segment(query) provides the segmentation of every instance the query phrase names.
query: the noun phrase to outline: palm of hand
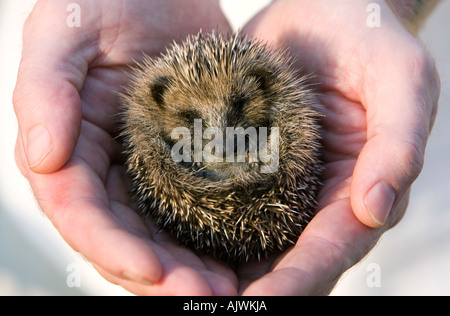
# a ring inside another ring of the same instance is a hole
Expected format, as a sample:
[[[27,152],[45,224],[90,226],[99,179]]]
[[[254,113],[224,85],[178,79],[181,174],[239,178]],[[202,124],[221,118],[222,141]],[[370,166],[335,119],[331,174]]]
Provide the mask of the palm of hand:
[[[70,190],[74,196],[72,200],[85,201],[89,213],[98,212],[99,221],[97,229],[104,227],[102,234],[111,234],[105,240],[117,240],[117,244],[111,243],[103,246],[108,254],[103,253],[90,258],[97,270],[109,280],[119,284],[135,293],[144,294],[229,294],[235,293],[236,283],[235,278],[230,269],[208,257],[203,258],[182,247],[166,234],[162,233],[147,220],[143,220],[135,211],[130,200],[121,148],[114,137],[117,136],[117,120],[120,107],[116,93],[126,86],[128,77],[125,72],[126,68],[140,58],[143,51],[156,54],[172,41],[172,36],[161,40],[160,47],[155,47],[154,40],[136,37],[131,27],[129,32],[121,33],[112,44],[104,56],[97,56],[98,62],[91,63],[80,95],[83,109],[83,116],[80,136],[72,158],[61,172],[62,181],[72,178],[64,171],[69,168],[73,174],[83,175],[82,181],[72,182]],[[132,272],[118,273],[114,264],[128,255],[131,260],[136,260],[136,275]],[[121,23],[126,24],[134,21],[126,21],[122,19]],[[155,284],[148,286],[154,280],[160,280]],[[108,272],[109,261],[113,270]],[[112,62],[117,56],[121,56],[119,60]],[[76,192],[82,193],[79,197],[75,196]],[[149,276],[141,277],[146,271]],[[128,47],[137,47],[130,51]],[[111,34],[105,33],[106,39]],[[125,254],[122,249],[127,249]]]
[[[364,2],[330,4],[322,1],[306,3],[293,1],[277,2],[247,25],[247,31],[266,40],[270,43],[287,45],[303,72],[314,74],[319,94],[318,98],[323,107],[323,137],[325,170],[324,185],[319,196],[319,212],[307,227],[293,248],[259,269],[250,265],[243,271],[252,271],[254,275],[246,284],[263,275],[246,290],[247,294],[326,294],[332,289],[341,274],[361,259],[371,249],[382,233],[397,223],[405,211],[409,196],[409,187],[420,171],[420,156],[422,139],[401,143],[414,135],[426,138],[433,119],[432,108],[436,106],[436,94],[426,103],[416,95],[417,91],[402,92],[403,87],[409,88],[408,83],[415,79],[416,85],[432,91],[440,85],[433,81],[430,86],[423,82],[423,71],[434,72],[432,64],[414,64],[427,59],[418,44],[403,28],[394,16],[386,14],[383,21],[385,29],[372,29],[366,26]],[[374,229],[363,225],[354,214],[364,208],[358,200],[374,174],[379,177],[380,150],[389,149],[379,145],[381,141],[398,152],[382,152],[387,158],[390,153],[400,166],[393,164],[395,175],[387,175],[399,189],[395,210],[383,227]],[[387,105],[398,107],[407,104],[403,112],[422,117],[422,123],[409,125],[409,120],[391,121],[400,111]],[[421,103],[429,107],[417,114],[411,105]],[[398,70],[398,78],[389,77],[390,69]],[[334,14],[335,11],[346,12],[346,19]],[[402,49],[391,50],[402,42]],[[399,174],[397,169],[403,169],[405,174]],[[387,138],[381,133],[388,131]],[[388,142],[401,141],[395,145]]]
[[[231,294],[236,286],[231,270],[207,257],[199,257],[189,250],[181,246],[169,236],[161,232],[149,221],[138,215],[129,195],[128,179],[125,173],[124,161],[121,155],[121,148],[114,138],[116,125],[110,123],[120,105],[115,102],[98,102],[99,99],[115,100],[115,91],[119,91],[124,82],[112,83],[108,82],[111,77],[115,81],[123,75],[122,70],[99,69],[92,78],[89,74],[84,89],[81,93],[81,98],[85,112],[96,112],[92,119],[98,118],[98,112],[111,112],[106,121],[90,122],[88,118],[84,117],[79,140],[71,161],[63,170],[74,164],[73,173],[84,174],[84,181],[71,184],[80,188],[71,188],[71,192],[89,192],[89,197],[84,196],[90,205],[85,209],[95,210],[102,218],[100,225],[105,226],[117,239],[122,246],[117,250],[118,244],[111,243],[103,246],[110,248],[109,255],[102,254],[101,262],[96,265],[97,270],[109,280],[135,293],[144,294],[180,294],[185,293],[196,294]],[[136,263],[139,275],[148,270],[148,279],[123,274],[124,279],[119,277],[105,269],[104,262],[110,261],[113,265],[117,260],[122,260],[124,255],[123,248],[127,249],[130,260],[143,260]],[[159,282],[150,286],[144,283],[154,283],[150,280],[159,278]],[[162,265],[162,272],[154,271]],[[105,108],[98,107],[104,104]],[[94,263],[97,259],[91,258]],[[115,237],[109,236],[109,240]]]
[[[361,104],[350,99],[335,86],[320,87],[319,98],[324,116],[322,120],[323,156],[325,167],[323,178],[323,187],[319,195],[319,212],[310,223],[300,237],[296,245],[277,258],[273,258],[263,263],[251,263],[243,266],[238,273],[243,279],[243,286],[249,286],[248,294],[260,295],[268,295],[272,293],[276,295],[309,294],[326,294],[331,290],[341,274],[364,256],[382,232],[376,230],[372,230],[360,223],[353,214],[350,199],[352,175],[358,156],[366,141],[366,123],[365,110]],[[319,83],[322,78],[316,78]],[[254,284],[250,283],[257,280]]]
[[[175,39],[181,39],[202,29],[206,31],[217,28],[227,31],[230,27],[216,4],[200,0],[181,11],[179,1],[167,1],[163,4],[145,1],[131,3],[118,0],[103,2],[81,2],[80,6],[84,12],[81,29],[59,29],[68,44],[60,52],[66,50],[67,56],[61,70],[65,80],[51,80],[55,95],[48,98],[72,103],[65,113],[75,125],[80,125],[75,148],[67,163],[56,172],[44,174],[32,172],[27,168],[22,149],[25,145],[19,137],[16,149],[16,157],[22,172],[28,177],[39,204],[67,242],[89,260],[106,279],[138,294],[235,294],[232,274],[229,269],[209,258],[199,258],[189,251],[179,246],[165,234],[156,234],[157,229],[134,212],[130,199],[120,146],[116,140],[119,105],[117,94],[127,83],[129,67],[142,57],[142,51],[155,56]],[[53,30],[53,26],[40,20],[41,28],[34,28],[37,19],[56,12],[66,12],[65,4],[60,2],[39,2],[25,28],[25,35],[30,39],[40,38],[47,27]],[[22,69],[41,69],[32,59],[23,57]],[[22,87],[16,91],[16,104],[22,103],[21,97],[26,89]],[[56,19],[56,23],[62,23],[63,19]]]

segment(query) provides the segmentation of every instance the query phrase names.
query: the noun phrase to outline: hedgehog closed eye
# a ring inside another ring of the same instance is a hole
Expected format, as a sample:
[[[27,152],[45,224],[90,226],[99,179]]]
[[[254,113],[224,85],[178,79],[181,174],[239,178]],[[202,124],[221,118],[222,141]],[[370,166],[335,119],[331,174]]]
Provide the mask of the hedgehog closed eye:
[[[250,40],[240,35],[226,36],[219,33],[205,34],[200,33],[170,47],[164,55],[156,59],[145,57],[144,62],[138,65],[126,92],[122,97],[124,109],[122,134],[127,157],[128,173],[132,182],[132,193],[143,215],[150,216],[157,226],[170,233],[181,243],[200,253],[207,253],[226,260],[246,261],[252,258],[262,258],[293,245],[316,212],[317,194],[321,187],[320,178],[323,168],[320,158],[320,131],[317,99],[304,78],[299,76],[293,68],[287,52],[270,50],[256,40]]]
[[[154,82],[152,82],[151,87],[151,94],[156,103],[160,105],[163,105],[164,101],[163,96],[164,96],[164,92],[167,90],[171,80],[169,77],[159,77],[161,78],[156,78]]]

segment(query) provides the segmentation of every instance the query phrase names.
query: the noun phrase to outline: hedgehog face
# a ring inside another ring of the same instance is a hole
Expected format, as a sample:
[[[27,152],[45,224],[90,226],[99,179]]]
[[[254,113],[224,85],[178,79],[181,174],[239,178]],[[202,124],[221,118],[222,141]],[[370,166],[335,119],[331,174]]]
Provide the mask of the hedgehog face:
[[[187,169],[197,176],[217,180],[240,176],[248,172],[260,172],[260,162],[258,158],[258,152],[261,146],[267,146],[268,142],[263,136],[269,137],[273,123],[272,119],[275,108],[270,98],[270,84],[274,79],[268,69],[262,69],[260,65],[247,65],[244,70],[235,71],[232,75],[220,73],[212,73],[205,68],[206,73],[196,73],[198,79],[185,82],[182,77],[164,76],[157,77],[150,85],[150,94],[152,99],[149,103],[152,110],[160,116],[170,118],[163,122],[159,122],[160,136],[175,155],[179,155],[181,159],[176,159],[180,166]],[[233,69],[224,69],[226,73],[231,73]],[[263,135],[259,132],[263,129],[267,133]]]

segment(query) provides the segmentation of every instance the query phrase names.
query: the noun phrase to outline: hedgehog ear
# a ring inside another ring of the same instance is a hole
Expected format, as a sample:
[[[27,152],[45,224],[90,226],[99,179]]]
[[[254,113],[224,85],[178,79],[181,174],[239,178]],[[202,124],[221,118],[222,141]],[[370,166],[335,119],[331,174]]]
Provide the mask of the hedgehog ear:
[[[266,91],[270,85],[271,83],[272,78],[272,74],[268,70],[261,68],[255,68],[249,72],[249,76],[254,77],[259,88],[262,90]]]
[[[169,77],[162,76],[155,79],[155,80],[150,86],[151,93],[152,97],[159,106],[163,107],[164,105],[164,95],[167,90],[169,87],[172,81],[173,80]]]

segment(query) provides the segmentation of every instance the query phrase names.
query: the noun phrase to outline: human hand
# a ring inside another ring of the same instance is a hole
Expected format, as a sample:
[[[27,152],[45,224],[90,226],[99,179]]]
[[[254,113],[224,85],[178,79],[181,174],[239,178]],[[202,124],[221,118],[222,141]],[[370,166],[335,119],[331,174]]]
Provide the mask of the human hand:
[[[225,32],[231,29],[216,0],[177,1],[119,0],[99,1],[78,0],[81,11],[81,27],[69,28],[66,23],[69,1],[43,0],[38,2],[25,25],[23,54],[13,101],[19,126],[16,148],[16,160],[21,171],[29,181],[38,203],[69,245],[89,260],[106,279],[138,294],[236,294],[236,277],[230,269],[207,257],[199,257],[179,246],[163,233],[153,235],[158,230],[138,216],[131,207],[121,153],[122,149],[116,141],[119,106],[117,94],[127,83],[129,66],[142,57],[142,51],[155,57],[174,41],[183,39],[189,34],[196,34],[201,27],[205,32],[217,28]]]
[[[384,232],[395,225],[402,217],[407,207],[411,185],[421,171],[426,143],[435,118],[440,88],[439,78],[432,58],[412,35],[408,33],[384,1],[378,1],[381,8],[381,28],[367,26],[367,5],[375,1],[279,0],[272,4],[249,22],[244,31],[275,46],[284,45],[289,47],[303,73],[314,73],[324,114],[323,124],[325,173],[324,186],[319,197],[319,212],[307,227],[294,247],[280,256],[264,262],[245,264],[237,271],[243,293],[247,295],[272,295],[325,294],[330,292],[342,273],[365,256]]]

